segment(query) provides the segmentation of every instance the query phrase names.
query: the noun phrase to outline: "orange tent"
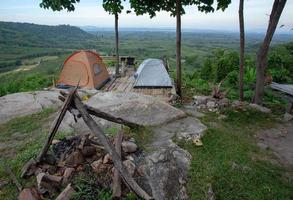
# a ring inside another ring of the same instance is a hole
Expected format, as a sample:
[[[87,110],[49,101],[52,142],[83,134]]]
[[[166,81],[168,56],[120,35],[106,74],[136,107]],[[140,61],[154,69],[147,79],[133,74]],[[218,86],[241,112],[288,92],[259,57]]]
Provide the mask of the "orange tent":
[[[80,87],[89,88],[94,88],[98,89],[102,87],[110,78],[110,77],[105,64],[100,56],[96,52],[85,50],[75,52],[71,55],[64,61],[63,65],[59,79],[57,83],[57,87],[62,87],[75,86],[79,82]]]

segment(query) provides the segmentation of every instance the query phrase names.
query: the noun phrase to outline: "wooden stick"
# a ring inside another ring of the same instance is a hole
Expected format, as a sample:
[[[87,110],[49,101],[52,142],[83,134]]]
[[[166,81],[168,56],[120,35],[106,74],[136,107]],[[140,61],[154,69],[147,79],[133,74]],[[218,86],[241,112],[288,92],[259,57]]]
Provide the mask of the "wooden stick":
[[[10,175],[11,179],[16,186],[20,193],[23,189],[23,187],[22,186],[17,179],[15,175],[12,171],[10,167],[6,165],[5,167],[8,174]]]
[[[121,178],[119,174],[119,171],[115,168],[114,167],[113,183],[113,187],[112,199],[115,200],[121,199]],[[123,132],[121,131],[119,131],[115,139],[115,149],[117,153],[121,160],[121,148],[123,137]]]
[[[97,108],[92,107],[87,105],[84,105],[88,113],[97,117],[113,122],[120,124],[126,125],[127,126],[131,128],[136,128],[140,127],[140,125],[121,118],[118,118],[108,113],[104,112]],[[58,98],[62,101],[64,101],[64,97],[60,96]],[[60,92],[63,96],[67,96],[67,94],[63,92],[60,91]]]
[[[106,151],[112,158],[113,163],[115,167],[119,172],[125,183],[135,194],[143,199],[147,200],[154,199],[148,195],[135,181],[130,175],[125,167],[122,162],[120,157],[115,150],[113,146],[108,140],[103,131],[98,125],[92,118],[81,101],[77,96],[77,94],[76,94],[73,100],[83,119],[87,125],[91,130],[99,139],[99,140],[103,146],[104,146]]]
[[[60,113],[56,119],[55,119],[52,127],[51,127],[49,135],[46,142],[36,160],[37,163],[39,163],[47,152],[48,152],[49,149],[53,139],[64,117],[69,107],[78,87],[77,85],[75,88],[71,90],[64,103]]]

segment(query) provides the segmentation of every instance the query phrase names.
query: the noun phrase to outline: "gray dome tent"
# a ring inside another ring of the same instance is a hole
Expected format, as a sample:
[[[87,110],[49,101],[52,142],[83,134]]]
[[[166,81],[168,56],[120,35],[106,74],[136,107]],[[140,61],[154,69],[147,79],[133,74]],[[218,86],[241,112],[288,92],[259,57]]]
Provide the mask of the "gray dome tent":
[[[162,60],[158,59],[145,59],[140,65],[137,71],[134,76],[135,76],[136,80],[134,84],[134,88],[148,88],[146,87],[155,88],[172,88],[172,82],[170,77],[166,69]]]

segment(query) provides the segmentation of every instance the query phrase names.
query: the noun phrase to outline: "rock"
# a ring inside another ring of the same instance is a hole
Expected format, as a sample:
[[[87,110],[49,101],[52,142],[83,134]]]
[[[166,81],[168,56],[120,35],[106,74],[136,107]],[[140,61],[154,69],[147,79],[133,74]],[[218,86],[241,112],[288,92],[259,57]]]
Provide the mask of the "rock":
[[[135,93],[119,92],[100,92],[89,99],[89,100],[86,104],[93,107],[97,108],[105,112],[108,112],[115,116],[115,117],[125,119],[131,122],[136,123],[140,125],[147,126],[154,126],[162,124],[185,116],[184,112],[178,109],[173,107],[166,103],[152,96]]]
[[[216,103],[213,101],[208,101],[207,104],[206,104],[208,109],[215,108],[216,107]]]
[[[220,114],[218,118],[219,120],[223,120],[227,119],[227,116],[222,114],[221,115]]]
[[[96,154],[96,147],[92,146],[84,146],[82,150],[81,151],[83,155],[83,156],[88,157],[90,157]]]
[[[238,108],[242,107],[246,105],[246,103],[238,100],[236,100],[232,102],[232,108]]]
[[[62,178],[63,177],[51,175],[41,172],[43,173],[39,173],[36,178],[37,178],[37,183],[39,191],[42,191],[40,192],[45,193],[47,190],[51,196],[53,194],[57,191],[61,184]]]
[[[290,114],[286,112],[284,115],[283,121],[285,122],[289,122],[289,121],[293,120],[293,115]]]
[[[104,160],[100,159],[96,161],[94,161],[91,165],[92,169],[96,172],[98,172],[101,167],[102,164],[103,166],[103,161]]]
[[[183,111],[189,115],[199,118],[204,117],[205,115],[197,110],[197,107],[193,105],[184,105],[183,108],[181,108]]]
[[[253,103],[249,104],[249,107],[258,111],[265,113],[271,113],[271,110],[268,108],[261,106],[257,104],[251,104]]]
[[[222,99],[221,99],[217,102],[219,107],[220,108],[224,108],[229,106],[229,99],[228,98],[224,98]]]
[[[19,117],[31,114],[42,111],[45,108],[52,107],[56,108],[62,105],[62,103],[58,98],[59,93],[56,91],[39,91],[35,92],[25,92],[10,94],[0,97],[0,123],[4,123],[15,117]]]
[[[186,186],[187,180],[187,176],[191,161],[191,155],[186,151],[177,146],[172,140],[175,136],[189,139],[201,138],[207,128],[207,127],[200,122],[197,118],[189,116],[157,127],[152,128],[153,135],[152,140],[146,147],[153,150],[148,153],[142,163],[139,163],[138,172],[142,176],[142,185],[146,185],[144,189],[151,192],[155,200],[175,199],[182,200],[188,199]]]
[[[74,173],[75,169],[73,168],[66,168],[64,172],[62,181],[62,185],[67,185],[70,181]]]
[[[130,160],[126,160],[124,161],[123,162],[123,163],[130,175],[133,176],[135,172],[136,167],[134,163]]]
[[[197,105],[206,104],[209,99],[211,99],[211,96],[194,96],[193,99],[195,100],[195,104]]]
[[[56,144],[60,142],[61,141],[57,139],[53,139],[52,141],[52,145]]]
[[[77,150],[78,151],[75,151],[68,156],[65,161],[65,165],[71,167],[76,167],[76,166],[81,164],[84,163],[84,159],[82,154],[81,152]]]
[[[0,180],[0,190],[4,188],[9,182],[5,180]]]
[[[75,191],[72,187],[70,183],[62,192],[63,193],[60,193],[56,199],[57,200],[68,200],[72,199],[72,197],[75,192]]]
[[[211,185],[210,184],[207,194],[207,200],[216,200],[216,197],[214,193]]]
[[[111,156],[108,154],[107,153],[104,157],[103,162],[103,164],[107,164],[111,162],[112,160]]]
[[[135,143],[128,141],[123,141],[122,144],[122,148],[125,153],[132,153],[136,152],[138,147],[137,146]]]
[[[26,188],[22,190],[19,195],[18,200],[41,200],[41,198],[36,189],[34,188]]]
[[[172,145],[166,148],[157,151],[147,156],[146,161],[145,171],[147,179],[153,195],[154,199],[158,200],[171,199],[188,199],[185,185],[187,180],[187,174],[191,159],[191,155],[187,151],[183,150],[173,143]]]
[[[268,145],[260,142],[256,144],[258,145],[257,146],[261,149],[264,150],[266,150],[270,147]]]

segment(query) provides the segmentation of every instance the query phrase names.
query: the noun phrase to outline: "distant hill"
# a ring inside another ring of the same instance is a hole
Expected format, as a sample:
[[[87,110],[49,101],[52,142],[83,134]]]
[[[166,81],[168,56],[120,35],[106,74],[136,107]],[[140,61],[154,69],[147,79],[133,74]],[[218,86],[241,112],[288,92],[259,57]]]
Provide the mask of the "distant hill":
[[[39,25],[26,23],[2,22],[0,22],[0,44],[18,46],[25,47],[29,46],[30,47],[48,47],[73,48],[80,45],[81,41],[83,44],[85,40],[89,40],[94,38],[94,36],[80,29],[80,28],[68,25],[51,26],[43,25]]]
[[[94,35],[86,32],[77,27],[66,25],[52,26],[27,23],[3,22],[0,21],[0,73],[14,69],[21,65],[23,59],[27,59],[50,55],[58,55],[71,52],[77,49],[91,49],[96,47],[95,43],[96,39]]]

